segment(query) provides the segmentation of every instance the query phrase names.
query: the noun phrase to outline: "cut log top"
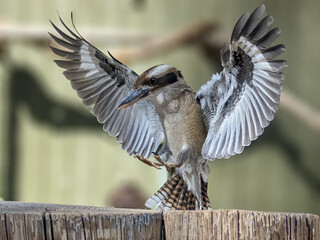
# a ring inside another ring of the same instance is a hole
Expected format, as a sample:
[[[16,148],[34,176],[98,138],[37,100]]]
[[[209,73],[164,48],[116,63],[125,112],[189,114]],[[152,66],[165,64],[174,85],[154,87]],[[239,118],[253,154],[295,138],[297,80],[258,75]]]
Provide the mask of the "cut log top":
[[[33,203],[11,202],[0,202],[0,240],[11,239],[69,239],[84,239],[88,240],[93,239],[160,239],[160,235],[162,223],[162,213],[158,211],[124,209],[84,206]]]
[[[0,214],[7,213],[41,213],[52,212],[56,213],[77,214],[106,214],[106,213],[114,215],[130,215],[134,214],[161,215],[161,211],[153,211],[141,209],[131,209],[108,207],[82,206],[78,205],[66,205],[56,204],[34,203],[18,202],[2,201],[0,204]]]
[[[320,239],[320,220],[318,215],[299,213],[283,213],[237,210],[189,211],[170,211],[164,212],[134,209],[119,209],[113,208],[34,203],[8,202],[0,202],[0,240],[11,239],[300,239]]]

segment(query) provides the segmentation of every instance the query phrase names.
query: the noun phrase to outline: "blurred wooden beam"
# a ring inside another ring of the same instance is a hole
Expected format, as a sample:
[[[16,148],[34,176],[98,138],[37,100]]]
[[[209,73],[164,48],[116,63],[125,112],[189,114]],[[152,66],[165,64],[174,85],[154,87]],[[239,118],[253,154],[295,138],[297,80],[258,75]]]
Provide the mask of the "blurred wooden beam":
[[[168,211],[164,212],[148,210],[130,209],[121,209],[97,207],[48,204],[12,202],[0,202],[0,240],[13,239],[126,239],[218,239],[284,239],[315,240],[320,238],[320,219],[317,215],[301,213],[282,213],[235,210],[178,211]]]
[[[284,109],[301,122],[303,123],[311,129],[317,132],[320,132],[320,113],[319,111],[308,104],[301,99],[300,99],[288,90],[284,90],[281,96],[280,105],[280,107]]]
[[[92,28],[94,29],[80,28],[80,32],[87,40],[92,41],[93,44],[123,45],[128,44],[135,44],[142,43],[148,41],[156,36],[152,34],[148,33],[130,30],[119,30],[104,28]],[[49,35],[48,31],[53,33],[58,36],[60,35],[55,33],[55,31],[52,27],[48,20],[48,24],[46,27],[40,26],[29,26],[6,24],[0,24],[0,42],[18,42],[20,41],[34,43],[48,43],[52,40]],[[58,21],[54,21],[56,25],[64,31],[64,28]]]
[[[167,52],[176,50],[176,49],[190,45],[202,44],[210,38],[210,46],[215,50],[214,54],[218,53],[220,48],[223,43],[222,39],[223,39],[221,32],[217,24],[209,22],[199,22],[192,25],[186,27],[180,30],[170,33],[164,33],[158,36],[156,36],[142,44],[129,48],[124,48],[113,51],[113,55],[121,61],[127,64],[131,62],[138,61],[149,57],[153,57]]]
[[[108,45],[108,51],[115,46],[121,46],[121,49],[117,49],[112,52],[118,59],[125,63],[155,56],[189,44],[193,44],[210,39],[210,45],[214,47],[214,49],[219,49],[223,42],[222,41],[223,38],[217,24],[209,22],[199,22],[177,31],[171,32],[164,32],[160,34],[153,34],[136,31],[103,29],[79,29],[82,35],[90,42],[94,45]],[[48,30],[56,35],[57,35],[52,27],[48,25],[48,27],[32,26],[6,25],[0,24],[0,43],[5,44],[16,42],[31,43],[47,47],[49,42],[52,40],[47,32]],[[56,26],[60,26],[58,22]]]

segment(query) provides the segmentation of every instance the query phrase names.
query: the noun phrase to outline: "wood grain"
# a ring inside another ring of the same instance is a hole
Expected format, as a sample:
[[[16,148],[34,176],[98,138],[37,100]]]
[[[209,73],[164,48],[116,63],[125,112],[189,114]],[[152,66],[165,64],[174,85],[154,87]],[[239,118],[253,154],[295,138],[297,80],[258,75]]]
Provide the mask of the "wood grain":
[[[65,205],[12,202],[0,202],[0,240],[13,239],[41,239],[45,240],[64,239],[88,240],[99,239],[175,239],[235,239],[267,239],[320,240],[320,218],[316,215],[301,213],[283,213],[237,210],[216,210],[194,211],[172,211],[162,212],[149,210],[131,209],[122,209],[98,207]],[[164,227],[165,233],[161,232]]]
[[[166,239],[253,239],[296,239],[298,240],[311,239],[320,240],[320,221],[319,216],[310,214],[300,213],[285,213],[267,212],[236,210],[214,210],[212,211],[169,211],[164,213],[164,218]]]
[[[161,239],[162,214],[158,211],[138,210],[121,209],[97,207],[46,204],[13,202],[0,202],[0,240],[11,239],[77,239],[84,239],[88,240],[93,239]]]

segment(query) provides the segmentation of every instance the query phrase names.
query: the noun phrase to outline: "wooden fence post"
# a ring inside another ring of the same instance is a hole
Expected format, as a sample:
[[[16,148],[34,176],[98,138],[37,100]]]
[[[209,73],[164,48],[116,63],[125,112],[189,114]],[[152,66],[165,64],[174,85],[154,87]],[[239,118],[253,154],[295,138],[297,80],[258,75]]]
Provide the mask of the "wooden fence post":
[[[166,239],[251,239],[293,239],[300,240],[309,239],[320,240],[320,221],[319,216],[311,214],[297,213],[285,213],[267,212],[236,210],[214,210],[212,211],[168,211],[164,213],[164,219]]]
[[[13,239],[21,240],[26,239],[44,239],[42,240],[61,239],[83,239],[87,240],[94,239],[161,239],[162,213],[158,211],[121,209],[97,207],[76,206],[49,204],[23,203],[16,202],[0,202],[0,240]]]
[[[13,239],[42,239],[46,240],[61,239],[83,239],[87,240],[96,239],[171,239],[247,239],[273,239],[320,240],[320,219],[318,215],[299,213],[283,213],[235,210],[181,211],[169,211],[163,212],[147,210],[120,209],[97,207],[31,203],[11,202],[0,202],[0,240]],[[164,223],[165,234],[161,233]]]

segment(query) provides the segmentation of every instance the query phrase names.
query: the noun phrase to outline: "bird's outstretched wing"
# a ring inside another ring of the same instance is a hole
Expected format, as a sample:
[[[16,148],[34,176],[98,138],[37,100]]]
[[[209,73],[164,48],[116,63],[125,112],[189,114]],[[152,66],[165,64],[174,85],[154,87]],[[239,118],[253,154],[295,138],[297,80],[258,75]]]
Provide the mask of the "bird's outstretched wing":
[[[144,157],[148,158],[152,153],[156,151],[164,137],[163,130],[154,106],[150,101],[141,101],[125,109],[118,110],[118,106],[125,95],[133,88],[133,84],[138,77],[136,73],[124,65],[116,59],[109,53],[110,57],[107,56],[100,51],[83,38],[75,29],[76,33],[70,30],[60,17],[60,21],[69,33],[69,35],[62,31],[55,25],[51,22],[52,25],[62,39],[55,36],[49,33],[55,42],[66,50],[59,49],[51,46],[52,51],[59,56],[65,58],[65,60],[55,60],[56,64],[65,69],[64,74],[70,81],[72,87],[77,91],[78,95],[86,106],[93,106],[93,114],[96,116],[99,123],[103,124],[103,129],[112,136],[116,137],[123,147],[130,155],[137,153]],[[72,22],[73,24],[73,18],[71,14]]]
[[[202,154],[205,159],[226,158],[239,153],[262,133],[264,129],[274,117],[277,110],[282,88],[283,75],[281,69],[287,66],[286,61],[281,60],[272,59],[284,52],[285,46],[281,44],[271,47],[268,46],[279,36],[280,31],[277,27],[267,32],[267,30],[274,20],[270,15],[263,18],[265,11],[264,5],[260,5],[251,15],[247,13],[240,18],[235,26],[231,38],[231,42],[224,45],[221,51],[221,61],[224,68],[222,72],[214,75],[210,81],[201,87],[197,94],[197,100],[201,105],[208,127],[208,134],[202,149]]]

